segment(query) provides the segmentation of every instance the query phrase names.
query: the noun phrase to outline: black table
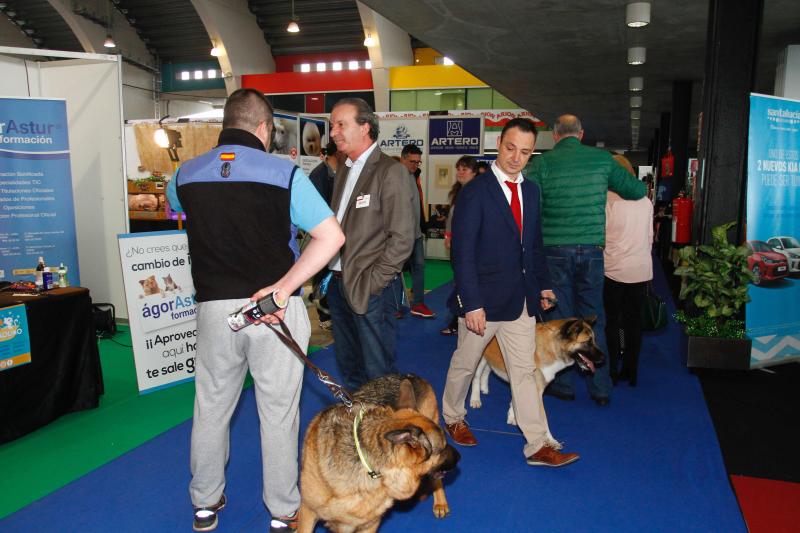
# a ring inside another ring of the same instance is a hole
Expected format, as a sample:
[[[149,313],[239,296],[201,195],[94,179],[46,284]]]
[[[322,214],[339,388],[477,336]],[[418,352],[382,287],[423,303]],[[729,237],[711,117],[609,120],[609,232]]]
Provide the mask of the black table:
[[[88,289],[77,287],[52,289],[38,296],[16,296],[6,291],[0,292],[0,308],[25,303],[31,346],[31,362],[0,372],[0,443],[11,441],[51,422],[66,413],[97,407],[104,390],[99,354],[92,315],[91,299]]]

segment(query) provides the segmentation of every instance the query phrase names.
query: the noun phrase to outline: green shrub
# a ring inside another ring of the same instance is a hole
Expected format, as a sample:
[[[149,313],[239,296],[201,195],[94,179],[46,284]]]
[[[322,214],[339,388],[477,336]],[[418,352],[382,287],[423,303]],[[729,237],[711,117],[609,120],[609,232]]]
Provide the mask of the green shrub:
[[[745,246],[737,246],[728,242],[727,231],[737,223],[732,222],[712,228],[712,243],[708,245],[687,246],[679,250],[680,266],[675,269],[675,274],[685,278],[679,294],[680,300],[689,300],[698,311],[698,316],[689,316],[684,313],[676,314],[675,319],[687,325],[687,334],[691,335],[733,338],[744,338],[744,326],[742,321],[735,319],[743,315],[743,307],[750,299],[748,292],[748,284],[754,280],[754,275],[748,267],[747,257],[753,252]]]

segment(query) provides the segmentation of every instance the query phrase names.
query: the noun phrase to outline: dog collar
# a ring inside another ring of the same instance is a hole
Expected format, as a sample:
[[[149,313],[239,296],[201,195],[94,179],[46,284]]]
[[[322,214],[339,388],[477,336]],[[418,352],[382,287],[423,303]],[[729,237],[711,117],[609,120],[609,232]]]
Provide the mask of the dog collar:
[[[362,421],[365,410],[362,403],[358,415],[354,418],[353,429],[353,433],[356,450],[359,458],[367,473],[373,480],[381,477],[380,473],[373,470],[367,461],[365,456],[360,446],[357,429],[360,422]]]

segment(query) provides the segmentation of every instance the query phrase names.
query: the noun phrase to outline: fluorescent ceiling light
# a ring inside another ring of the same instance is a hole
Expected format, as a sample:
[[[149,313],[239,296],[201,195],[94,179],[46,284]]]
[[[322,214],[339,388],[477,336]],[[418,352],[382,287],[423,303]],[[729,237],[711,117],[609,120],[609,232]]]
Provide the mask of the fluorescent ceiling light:
[[[631,109],[631,120],[640,120],[641,118],[641,110],[637,109],[633,109],[632,111]]]
[[[631,77],[629,80],[629,90],[635,92],[642,91],[644,87],[644,82],[643,77]]]
[[[322,62],[320,62],[316,64],[316,71],[319,72],[323,72],[327,70],[327,67],[326,63]]]
[[[332,70],[335,71],[341,71],[343,67],[343,66],[342,62],[338,61],[336,61],[332,63]]]
[[[633,108],[638,108],[642,107],[642,97],[640,96],[631,96],[630,99],[630,107]]]
[[[369,70],[370,69],[372,68],[372,64],[370,60],[366,60],[364,64],[364,68]]]
[[[300,65],[300,71],[306,73],[311,71],[311,65],[308,63],[304,63]]]
[[[348,69],[351,70],[358,70],[359,68],[359,62],[354,60],[348,62]]]
[[[199,80],[203,79],[203,71],[201,70],[195,70],[194,73],[194,78],[195,80]]]
[[[626,22],[627,26],[634,28],[644,27],[650,23],[650,11],[651,7],[649,2],[635,2],[627,5],[626,10]]]
[[[214,69],[209,69],[207,72],[207,78],[210,79],[215,79],[217,76],[216,70]]]
[[[189,80],[191,79],[191,75],[190,72],[186,71],[182,71],[180,74],[180,79],[186,81],[184,80]]]

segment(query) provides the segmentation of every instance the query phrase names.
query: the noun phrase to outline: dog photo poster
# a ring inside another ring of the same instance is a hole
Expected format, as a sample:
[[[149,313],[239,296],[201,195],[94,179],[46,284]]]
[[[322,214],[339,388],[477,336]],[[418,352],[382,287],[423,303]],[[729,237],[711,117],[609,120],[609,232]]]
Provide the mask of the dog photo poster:
[[[185,230],[117,235],[123,272],[123,277],[139,392],[145,393],[194,378],[194,353],[196,345],[196,303],[191,271],[191,258],[188,251],[188,243]]]

